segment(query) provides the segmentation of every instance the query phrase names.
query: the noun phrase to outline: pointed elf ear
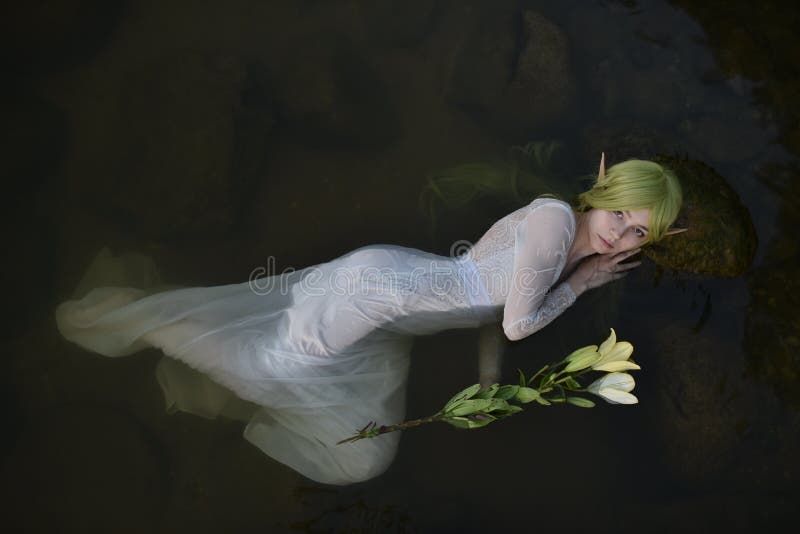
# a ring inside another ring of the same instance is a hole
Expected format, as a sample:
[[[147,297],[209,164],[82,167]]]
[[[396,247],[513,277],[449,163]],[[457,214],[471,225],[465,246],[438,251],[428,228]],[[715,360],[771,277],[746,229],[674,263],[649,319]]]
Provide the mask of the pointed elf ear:
[[[688,228],[673,228],[668,230],[664,233],[664,237],[679,234],[684,232],[688,230]]]
[[[605,176],[605,157],[604,152],[601,152],[601,157],[598,174],[598,181],[602,180]]]

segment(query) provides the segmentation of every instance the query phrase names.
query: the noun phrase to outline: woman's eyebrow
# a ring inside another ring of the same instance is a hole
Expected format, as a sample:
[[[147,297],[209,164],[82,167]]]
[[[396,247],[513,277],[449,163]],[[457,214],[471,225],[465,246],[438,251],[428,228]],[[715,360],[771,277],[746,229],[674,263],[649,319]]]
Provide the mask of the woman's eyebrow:
[[[649,232],[649,230],[647,226],[645,225],[640,225],[644,230]],[[625,210],[625,214],[630,218],[631,217],[630,212],[629,210]]]

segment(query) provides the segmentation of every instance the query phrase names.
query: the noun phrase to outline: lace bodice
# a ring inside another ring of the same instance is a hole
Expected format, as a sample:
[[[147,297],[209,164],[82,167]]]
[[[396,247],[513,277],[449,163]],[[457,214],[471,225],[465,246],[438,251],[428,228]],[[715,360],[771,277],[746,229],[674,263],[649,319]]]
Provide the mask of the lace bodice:
[[[558,280],[565,265],[568,252],[574,238],[576,221],[571,208],[566,202],[549,198],[538,198],[528,205],[508,214],[493,225],[467,254],[476,266],[490,302],[494,305],[502,308],[502,326],[507,337],[512,340],[524,338],[549,323],[575,301],[576,297],[570,285],[563,283],[551,290],[554,283]]]

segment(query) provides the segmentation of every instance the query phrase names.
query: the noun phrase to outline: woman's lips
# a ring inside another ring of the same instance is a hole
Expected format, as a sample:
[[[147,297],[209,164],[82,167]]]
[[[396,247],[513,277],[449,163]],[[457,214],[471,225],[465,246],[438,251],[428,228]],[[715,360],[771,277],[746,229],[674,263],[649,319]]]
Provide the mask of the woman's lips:
[[[604,239],[600,236],[598,234],[598,236],[604,245],[608,248],[612,248],[614,247],[610,244]]]

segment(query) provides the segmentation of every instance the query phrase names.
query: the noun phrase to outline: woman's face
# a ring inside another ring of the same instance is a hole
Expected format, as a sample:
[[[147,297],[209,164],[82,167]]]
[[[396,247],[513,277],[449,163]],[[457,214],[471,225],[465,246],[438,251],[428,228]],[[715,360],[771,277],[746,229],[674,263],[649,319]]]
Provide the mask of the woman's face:
[[[647,239],[650,209],[636,210],[615,210],[611,211],[595,209],[587,211],[587,229],[592,247],[598,254],[613,254],[637,248]]]

